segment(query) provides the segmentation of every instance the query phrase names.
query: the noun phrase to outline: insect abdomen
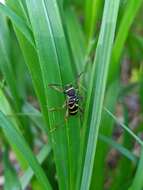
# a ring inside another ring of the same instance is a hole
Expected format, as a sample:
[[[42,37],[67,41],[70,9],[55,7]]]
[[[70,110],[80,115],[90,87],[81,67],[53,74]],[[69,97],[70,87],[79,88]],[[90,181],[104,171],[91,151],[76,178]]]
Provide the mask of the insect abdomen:
[[[71,107],[70,105],[68,109],[69,109],[69,114],[72,115],[76,115],[78,111],[78,104],[75,104]]]
[[[78,99],[73,99],[71,98],[68,103],[68,108],[70,116],[71,115],[76,115],[78,111]]]

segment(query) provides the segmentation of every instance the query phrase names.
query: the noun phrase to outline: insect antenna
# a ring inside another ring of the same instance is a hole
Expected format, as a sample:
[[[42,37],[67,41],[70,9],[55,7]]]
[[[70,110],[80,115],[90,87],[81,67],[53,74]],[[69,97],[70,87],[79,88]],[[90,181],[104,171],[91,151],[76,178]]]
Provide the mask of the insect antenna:
[[[47,85],[50,87],[53,86],[62,86],[62,84],[51,83]]]
[[[52,88],[57,91],[63,93],[64,91],[64,90],[61,84],[57,84],[53,83],[52,84],[48,84],[48,87]]]

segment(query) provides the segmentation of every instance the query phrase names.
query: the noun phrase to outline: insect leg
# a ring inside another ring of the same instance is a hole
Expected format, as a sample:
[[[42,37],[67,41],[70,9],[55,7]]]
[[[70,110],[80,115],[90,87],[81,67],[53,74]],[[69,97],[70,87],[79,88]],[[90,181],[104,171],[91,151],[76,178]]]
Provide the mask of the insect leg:
[[[47,109],[51,112],[54,111],[59,111],[65,108],[67,105],[66,100],[63,105],[61,107],[57,107],[55,109],[55,107]]]
[[[53,89],[59,92],[63,93],[64,91],[64,89],[60,86],[62,85],[54,84],[49,84],[48,86]]]
[[[65,100],[64,104],[62,106],[64,109],[67,105],[67,101]]]
[[[79,106],[79,110],[82,115],[84,113],[83,109]]]
[[[65,115],[65,122],[66,120],[66,123],[69,116],[69,112],[67,108]]]
[[[60,125],[58,125],[52,129],[50,130],[50,134],[51,133],[57,130],[57,128],[61,125],[59,124]],[[65,116],[65,122],[67,122],[67,119],[69,115],[68,110],[67,108]],[[66,107],[67,105],[66,100],[63,105],[60,109],[62,109]],[[64,125],[64,122],[60,124],[63,125],[62,126]],[[53,111],[58,111],[56,110],[50,110]]]
[[[78,75],[76,81],[78,89],[80,88],[80,83],[81,77],[84,73],[84,71],[83,71],[79,74]]]
[[[50,133],[52,133],[58,128],[54,128],[50,130]]]
[[[58,128],[62,126],[63,127],[64,126],[64,122],[60,123],[55,126],[54,125],[54,129],[53,127],[49,132],[51,133],[55,132]]]
[[[82,101],[86,98],[85,97],[80,95],[78,95],[78,99]]]
[[[51,112],[55,111],[59,111],[63,109],[63,107],[55,107],[57,108],[54,107],[52,108],[47,109]]]
[[[77,91],[80,91],[80,89],[84,91],[86,94],[86,89],[83,85],[82,83],[84,82],[81,83],[81,77],[85,72],[86,71],[82,71],[77,77],[76,82],[76,87]]]

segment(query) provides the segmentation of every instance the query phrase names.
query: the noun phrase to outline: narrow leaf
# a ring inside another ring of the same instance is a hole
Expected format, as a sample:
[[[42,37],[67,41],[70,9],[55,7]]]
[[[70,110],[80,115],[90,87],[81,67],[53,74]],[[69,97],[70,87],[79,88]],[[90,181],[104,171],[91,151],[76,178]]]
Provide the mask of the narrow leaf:
[[[138,165],[137,170],[136,172],[131,186],[128,190],[142,190],[143,188],[143,150],[142,148],[141,153]]]
[[[132,0],[126,2],[126,6],[124,14],[119,26],[118,32],[116,38],[114,45],[112,59],[109,72],[108,82],[111,83],[118,75],[119,68],[120,64],[119,65],[120,61],[118,60],[120,60],[124,47],[125,43],[129,33],[129,31],[134,20],[138,12],[140,7],[141,7],[143,1],[141,0],[136,0],[138,1]]]
[[[4,14],[9,17],[9,18],[13,23],[22,33],[27,39],[31,44],[34,48],[35,47],[33,37],[30,29],[26,23],[25,24],[24,20],[17,15],[15,15],[17,14],[10,9],[10,8],[5,5],[4,6],[1,2],[0,4],[0,12]]]
[[[136,164],[138,160],[136,156],[131,152],[120,144],[119,144],[113,140],[103,135],[99,135],[99,139],[105,143],[106,143],[112,147],[113,148],[120,152],[121,154],[127,158],[129,158],[127,159],[135,163]]]
[[[119,121],[116,116],[115,116],[106,108],[104,108],[105,110],[117,123],[131,135],[141,146],[143,146],[143,142],[138,136],[137,137],[135,133],[130,130],[127,126]]]
[[[20,179],[21,183],[22,189],[25,190],[26,188],[29,184],[32,178],[35,174],[32,170],[30,166],[25,172]],[[42,148],[37,156],[37,159],[40,164],[44,163],[43,162],[47,157],[51,150],[50,146],[47,144],[42,147],[44,148]]]
[[[98,136],[99,129],[100,125],[102,109],[104,99],[104,95],[106,86],[106,82],[107,78],[109,65],[111,56],[112,48],[115,32],[117,17],[118,13],[119,3],[120,1],[107,0],[105,3],[103,16],[101,29],[98,42],[96,51],[96,55],[91,79],[90,88],[88,95],[87,102],[87,106],[85,112],[87,112],[89,106],[88,105],[90,100],[91,94],[93,88],[94,82],[95,68],[97,64],[97,78],[94,92],[95,96],[93,106],[92,116],[91,119],[89,135],[88,140],[86,153],[84,165],[83,172],[82,180],[80,189],[82,190],[86,190],[90,188],[90,186],[95,155]],[[84,113],[87,114],[88,116],[88,113]]]
[[[37,160],[31,151],[29,147],[25,141],[25,139],[23,137],[13,125],[5,116],[1,111],[0,114],[0,125],[3,130],[5,135],[9,140],[9,142],[19,150],[25,159],[31,167],[35,174],[35,175],[39,181],[43,188],[43,189],[48,190],[46,189],[51,190],[51,187],[49,182],[43,170],[40,166]]]

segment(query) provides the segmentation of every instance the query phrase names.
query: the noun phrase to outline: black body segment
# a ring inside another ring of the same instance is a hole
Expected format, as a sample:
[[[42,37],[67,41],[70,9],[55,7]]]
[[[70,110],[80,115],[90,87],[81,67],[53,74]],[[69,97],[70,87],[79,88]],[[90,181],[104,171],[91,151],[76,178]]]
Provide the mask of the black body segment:
[[[71,85],[69,85],[65,87],[65,93],[67,97],[66,96],[67,100],[66,101],[68,112],[69,115],[76,115],[78,112],[78,108],[79,108],[78,104],[79,100],[78,95],[75,88]]]

